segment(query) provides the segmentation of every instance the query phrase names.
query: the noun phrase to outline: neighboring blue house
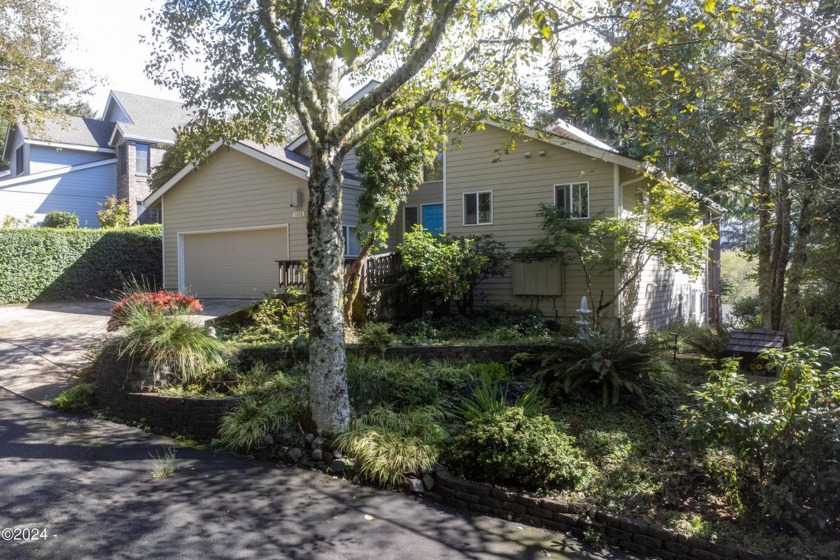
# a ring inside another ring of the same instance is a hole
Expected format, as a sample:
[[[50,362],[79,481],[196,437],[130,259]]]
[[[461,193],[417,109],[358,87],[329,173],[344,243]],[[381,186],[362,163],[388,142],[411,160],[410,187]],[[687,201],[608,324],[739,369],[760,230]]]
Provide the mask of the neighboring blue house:
[[[159,222],[158,211],[146,209],[141,202],[149,193],[148,178],[153,168],[159,164],[164,152],[175,140],[174,128],[190,119],[181,103],[121,92],[111,91],[101,119],[70,117],[57,121],[48,121],[40,131],[29,131],[20,123],[9,127],[2,156],[11,166],[8,174],[0,177],[0,220],[8,215],[25,221],[31,215],[33,223],[40,222],[46,213],[56,210],[71,211],[78,215],[80,227],[100,227],[96,213],[107,197],[114,195],[129,202],[131,222]]]

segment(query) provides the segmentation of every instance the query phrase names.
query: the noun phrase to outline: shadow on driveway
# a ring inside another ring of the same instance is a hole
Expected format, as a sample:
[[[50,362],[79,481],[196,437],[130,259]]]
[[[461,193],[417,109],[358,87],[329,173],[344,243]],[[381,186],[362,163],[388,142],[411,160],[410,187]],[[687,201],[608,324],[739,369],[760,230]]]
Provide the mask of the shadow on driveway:
[[[507,558],[512,559],[559,558],[631,558],[623,553],[591,554],[574,541],[555,534],[493,518],[463,515],[420,499],[364,487],[314,472],[262,463],[254,464],[238,458],[190,448],[177,448],[177,470],[167,478],[155,482],[150,474],[157,456],[178,445],[173,441],[125,426],[85,417],[56,413],[0,389],[0,527],[47,528],[48,539],[29,542],[0,542],[0,557],[21,559],[36,558],[214,558],[369,559]]]

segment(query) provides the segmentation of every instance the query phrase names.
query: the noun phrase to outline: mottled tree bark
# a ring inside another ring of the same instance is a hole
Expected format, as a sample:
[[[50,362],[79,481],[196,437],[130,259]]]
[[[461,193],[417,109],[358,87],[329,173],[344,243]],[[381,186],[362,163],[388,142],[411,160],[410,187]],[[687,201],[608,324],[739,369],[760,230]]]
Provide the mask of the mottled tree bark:
[[[310,406],[313,420],[319,433],[334,433],[349,426],[350,410],[345,371],[344,321],[342,316],[344,247],[341,231],[342,158],[337,148],[332,146],[323,146],[313,151],[309,181],[308,232],[308,258],[307,293],[309,301],[310,352],[309,361],[310,383]]]

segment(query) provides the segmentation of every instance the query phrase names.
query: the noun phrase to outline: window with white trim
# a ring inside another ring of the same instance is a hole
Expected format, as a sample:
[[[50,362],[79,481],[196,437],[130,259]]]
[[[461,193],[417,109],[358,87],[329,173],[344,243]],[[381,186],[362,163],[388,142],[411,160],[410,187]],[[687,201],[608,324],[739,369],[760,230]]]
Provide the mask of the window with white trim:
[[[420,224],[419,214],[419,210],[417,206],[410,206],[404,207],[403,218],[403,232],[410,232],[416,224]]]
[[[24,146],[19,146],[15,151],[15,175],[21,175],[24,171],[25,164],[24,159]]]
[[[135,173],[138,175],[148,175],[150,172],[150,149],[149,145],[143,144],[135,144],[135,156],[136,164]]]
[[[485,191],[483,192],[465,193],[463,196],[464,209],[463,220],[464,225],[479,225],[492,224],[493,207],[492,202],[492,191]]]
[[[589,218],[589,182],[582,182],[580,183],[560,184],[554,186],[555,190],[555,205],[558,210],[568,214],[570,218],[577,219],[584,219]]]
[[[360,252],[360,245],[357,236],[357,226],[343,226],[344,240],[344,248],[345,256],[352,257],[357,257]]]

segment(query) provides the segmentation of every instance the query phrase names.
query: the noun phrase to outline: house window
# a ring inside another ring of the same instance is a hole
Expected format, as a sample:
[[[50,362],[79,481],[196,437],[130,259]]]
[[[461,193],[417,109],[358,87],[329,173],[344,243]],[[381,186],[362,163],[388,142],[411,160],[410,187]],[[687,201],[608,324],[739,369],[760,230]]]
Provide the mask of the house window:
[[[344,240],[344,248],[345,256],[354,257],[358,256],[360,252],[360,247],[357,235],[357,230],[356,226],[343,226]]]
[[[25,147],[21,146],[16,149],[15,154],[15,175],[21,175],[24,171],[24,148]]]
[[[439,152],[436,156],[432,166],[424,166],[423,171],[423,182],[439,181],[443,181],[443,152]]]
[[[123,144],[119,147],[118,151],[119,171],[119,175],[126,175],[128,172],[127,149],[126,145]]]
[[[589,218],[589,182],[577,183],[559,185],[555,185],[555,204],[558,210],[568,214],[572,219],[584,219]]]
[[[142,144],[135,144],[135,158],[136,162],[135,173],[138,175],[148,175],[150,170],[150,150],[148,145]]]
[[[492,223],[492,191],[484,191],[486,192],[468,193],[464,193],[464,225],[483,225]]]
[[[409,207],[405,207],[404,210],[403,231],[408,232],[412,231],[413,227],[419,223],[418,208],[419,207],[413,206]]]

